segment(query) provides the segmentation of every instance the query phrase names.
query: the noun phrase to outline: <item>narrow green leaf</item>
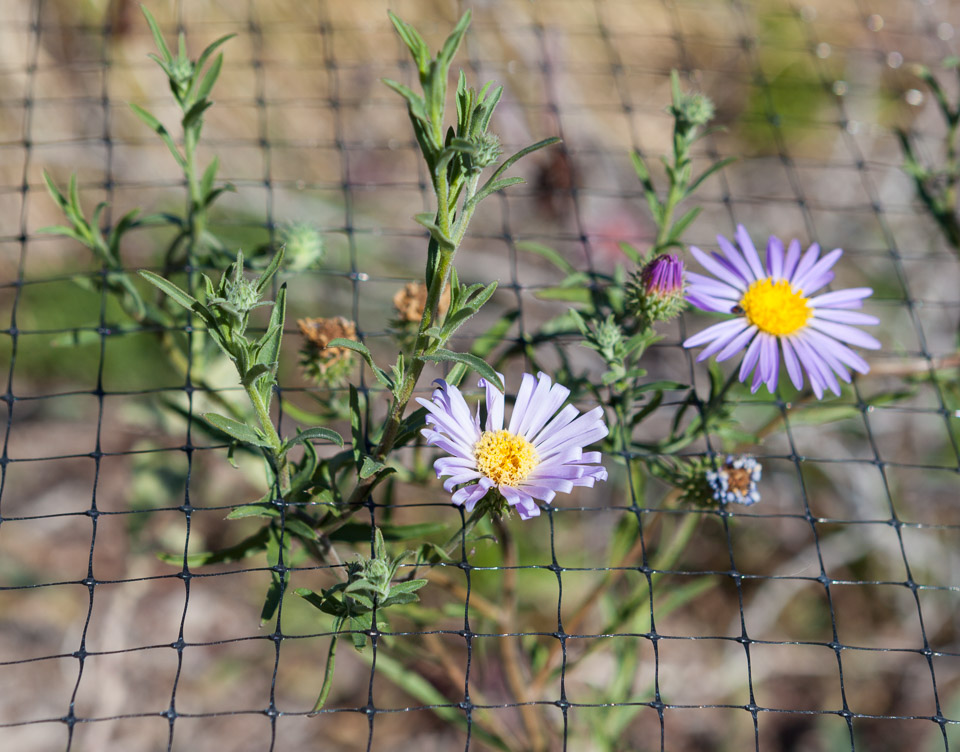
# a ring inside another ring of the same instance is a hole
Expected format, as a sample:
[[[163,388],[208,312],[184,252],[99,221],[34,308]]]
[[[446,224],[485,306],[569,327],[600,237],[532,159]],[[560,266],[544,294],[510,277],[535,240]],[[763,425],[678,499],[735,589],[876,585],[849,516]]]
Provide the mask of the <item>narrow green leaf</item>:
[[[477,204],[493,193],[515,184],[525,183],[524,179],[520,177],[509,177],[501,179],[488,181],[468,202],[472,206]]]
[[[167,64],[171,63],[173,59],[172,55],[153,16],[145,5],[141,5],[141,9],[151,30],[157,48],[163,55],[164,59]]]
[[[83,245],[90,248],[89,240],[71,227],[60,225],[39,228],[36,232],[39,234],[49,234],[65,236],[76,240]]]
[[[591,300],[591,291],[583,287],[568,287],[558,286],[535,291],[535,297],[545,300],[559,300],[573,303],[588,304]]]
[[[459,327],[477,313],[477,309],[471,306],[461,309],[446,317],[441,328],[437,327],[431,327],[426,333],[431,336],[445,342],[454,334]]]
[[[263,363],[257,363],[248,369],[241,378],[241,384],[248,387],[260,377],[266,374],[271,374],[276,363],[269,364]]]
[[[658,197],[649,172],[645,162],[639,152],[634,151],[631,155],[631,159],[636,173],[643,187],[646,200],[650,211],[654,219],[658,225],[662,222],[663,212],[663,208]]]
[[[353,441],[352,452],[355,466],[359,467],[365,444],[362,429],[362,415],[360,409],[359,398],[359,394],[355,386],[351,384],[349,388],[350,417],[352,440]]]
[[[284,521],[284,527],[291,533],[304,540],[313,541],[318,540],[319,536],[317,532],[303,521],[299,519],[288,516]]]
[[[286,309],[286,298],[287,286],[285,282],[279,288],[265,335],[265,341],[258,343],[259,349],[256,357],[258,362],[270,366],[270,373],[274,374],[276,370],[276,365],[279,361]],[[275,377],[261,379],[257,388],[268,410],[272,400]]]
[[[180,152],[170,134],[157,118],[138,105],[130,103],[131,108],[145,124],[157,133],[167,146],[177,162],[182,168],[186,168],[186,160]]]
[[[186,555],[186,564],[188,568],[192,568],[214,564],[235,562],[266,550],[269,536],[269,529],[266,525],[261,530],[236,544],[230,547],[218,551],[190,554]],[[181,567],[184,563],[184,554],[176,554],[160,553],[156,555],[161,561]]]
[[[267,287],[271,280],[280,268],[285,252],[285,248],[281,247],[273,256],[268,264],[261,273],[256,282],[256,288],[257,292],[262,294]]]
[[[546,147],[560,142],[562,140],[557,137],[552,137],[538,142],[522,149],[503,162],[492,175],[487,182],[488,185],[495,181],[510,167],[520,159],[536,151]]]
[[[400,606],[418,602],[420,597],[414,593],[399,593],[395,595],[391,595],[386,598],[379,604],[380,608],[386,608],[396,606]]]
[[[204,413],[200,416],[212,426],[238,441],[257,446],[265,447],[270,445],[257,430],[245,424],[230,418],[214,413]]]
[[[388,9],[388,16],[401,38],[409,49],[421,73],[426,72],[428,68],[430,60],[430,55],[428,47],[415,28],[411,25],[403,21],[391,11]]]
[[[212,106],[213,102],[209,100],[201,100],[190,107],[190,108],[184,115],[181,122],[184,130],[189,130],[199,124],[204,112]]]
[[[814,426],[846,419],[859,417],[860,411],[855,405],[840,405],[838,406],[820,406],[798,410],[792,410],[789,414],[789,422],[791,426],[804,425]]]
[[[149,282],[157,287],[176,302],[188,310],[194,310],[198,301],[173,283],[154,273],[146,270],[140,270],[139,274]]]
[[[431,237],[438,243],[440,247],[446,250],[455,250],[456,247],[452,240],[434,223],[435,217],[433,213],[426,212],[420,213],[414,216],[416,222],[430,231]]]
[[[322,686],[317,700],[311,712],[316,713],[320,711],[325,704],[332,686],[335,667],[336,648],[338,635],[334,634],[331,638],[330,646],[329,647]]]
[[[400,427],[396,441],[396,446],[403,446],[418,436],[424,425],[424,420],[427,413],[424,408],[419,408],[406,417]],[[455,379],[453,374],[456,369],[461,369],[465,372],[467,368],[461,364],[456,364],[448,376],[448,383],[455,385],[459,384],[459,378]]]
[[[507,333],[519,316],[519,312],[515,310],[505,314],[492,325],[486,332],[475,338],[470,352],[483,360],[503,341]],[[451,374],[450,382],[453,383]]]
[[[289,448],[297,444],[311,441],[315,439],[332,442],[342,448],[345,444],[340,434],[333,430],[325,427],[312,427],[299,432],[296,436],[289,438],[286,442],[286,448]]]
[[[323,607],[325,600],[322,596],[307,588],[296,588],[294,591],[295,594],[303,598],[312,605],[319,609]]]
[[[234,193],[236,192],[236,188],[232,183],[228,183],[211,191],[205,197],[203,204],[204,207],[210,207],[215,201],[220,196],[227,192]]]
[[[215,156],[205,170],[201,180],[201,193],[205,198],[211,193],[216,176],[219,169],[219,157]]]
[[[533,253],[542,257],[554,265],[560,270],[568,274],[576,273],[576,268],[554,249],[542,244],[528,241],[521,241],[516,244],[516,248],[521,251]]]
[[[230,33],[219,38],[207,46],[199,56],[195,64],[196,69],[201,69],[214,52],[221,46],[238,35],[234,33]]]
[[[54,200],[62,210],[65,210],[67,206],[67,200],[56,185],[49,173],[44,169],[42,173],[45,182],[49,193]]]
[[[645,258],[629,243],[621,241],[618,245],[620,249],[628,259],[639,266],[645,262]]]
[[[674,381],[666,380],[660,380],[640,385],[633,391],[637,392],[673,390],[689,389],[689,385]]]
[[[201,101],[207,99],[211,92],[221,72],[223,61],[223,54],[219,54],[214,60],[207,70],[200,82],[195,94],[196,98]],[[199,70],[199,64],[197,69]]]
[[[359,353],[368,364],[378,381],[387,389],[392,389],[393,385],[389,377],[384,370],[377,366],[369,350],[363,343],[343,338],[335,338],[328,343],[326,347],[341,347],[349,349]]]
[[[385,467],[383,462],[375,460],[371,457],[365,456],[359,471],[359,475],[360,479],[365,479],[377,473]]]
[[[504,385],[496,371],[487,363],[477,356],[467,353],[459,353],[441,348],[432,353],[422,355],[420,359],[435,362],[449,362],[460,363],[472,369],[503,393]]]
[[[737,157],[729,157],[720,160],[709,167],[690,185],[686,192],[688,196],[695,192],[705,180],[715,173],[728,165],[737,161]]]
[[[282,596],[284,585],[284,581],[276,571],[271,572],[271,582],[264,599],[264,603],[260,615],[260,622],[263,624],[272,619],[279,605]]]
[[[429,127],[431,124],[430,118],[427,112],[425,100],[408,87],[391,79],[383,78],[382,82],[399,94],[407,101],[408,108],[411,116],[422,122],[424,126]]]
[[[228,514],[226,519],[242,519],[251,517],[266,518],[279,518],[282,512],[275,505],[268,503],[259,503],[236,507]]]
[[[401,593],[413,593],[425,586],[429,580],[423,579],[416,579],[414,580],[410,580],[402,581],[391,584],[390,589],[390,596]]]
[[[433,522],[402,525],[390,523],[380,523],[379,528],[385,540],[395,542],[399,541],[420,540],[431,535],[439,535],[447,533],[448,527],[445,523],[438,523]],[[369,542],[371,538],[371,527],[368,523],[348,522],[329,535],[331,540],[347,543],[358,543]]]
[[[700,213],[702,208],[698,206],[692,208],[683,215],[680,219],[676,221],[670,229],[667,244],[680,244],[680,239],[682,235]]]
[[[448,67],[461,43],[464,35],[471,22],[472,16],[472,12],[468,9],[463,15],[452,32],[446,40],[437,58],[439,64],[445,68]]]

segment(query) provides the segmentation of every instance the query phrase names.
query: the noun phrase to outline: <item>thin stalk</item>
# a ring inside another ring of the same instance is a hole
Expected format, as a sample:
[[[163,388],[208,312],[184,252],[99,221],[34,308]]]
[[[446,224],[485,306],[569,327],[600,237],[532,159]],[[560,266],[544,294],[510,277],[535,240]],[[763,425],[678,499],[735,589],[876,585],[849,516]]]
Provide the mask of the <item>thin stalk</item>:
[[[251,383],[244,386],[246,393],[255,411],[262,430],[268,440],[270,453],[276,467],[279,490],[281,497],[285,497],[290,488],[290,469],[283,446],[283,442],[276,430],[270,417],[268,410],[255,386]]]
[[[526,664],[524,652],[520,649],[520,637],[507,637],[498,641],[502,659],[502,664],[506,680],[515,701],[518,705],[528,740],[528,748],[533,752],[542,752],[548,748],[538,708],[530,703],[530,697],[536,697],[530,690],[529,680],[523,675],[521,667]],[[512,538],[500,519],[493,520],[500,540],[504,566],[501,599],[504,620],[508,629],[513,629],[516,622],[516,553]]]
[[[374,459],[382,462],[393,448],[408,404],[414,392],[425,365],[421,357],[428,352],[431,346],[431,339],[425,333],[434,325],[439,314],[439,303],[451,275],[453,257],[463,238],[475,208],[470,203],[480,176],[472,178],[466,187],[464,197],[464,210],[454,223],[452,238],[449,233],[452,210],[447,205],[446,174],[438,178],[438,202],[437,225],[453,242],[454,250],[438,249],[439,259],[432,278],[416,338],[415,350],[401,387],[393,400],[380,441],[374,452]],[[359,481],[344,505],[345,509],[338,515],[336,524],[332,522],[335,514],[329,513],[320,526],[331,531],[345,523],[357,510],[377,480],[376,474]],[[332,523],[329,527],[323,523]]]
[[[673,217],[676,207],[683,198],[684,189],[672,180],[666,201],[663,207],[663,211],[652,253],[653,252],[654,255],[662,250],[667,242],[673,222]]]
[[[206,212],[203,206],[203,200],[196,162],[196,149],[199,135],[193,126],[184,132],[185,176],[187,180],[189,196],[188,204],[189,242],[190,252],[196,251],[206,227]]]

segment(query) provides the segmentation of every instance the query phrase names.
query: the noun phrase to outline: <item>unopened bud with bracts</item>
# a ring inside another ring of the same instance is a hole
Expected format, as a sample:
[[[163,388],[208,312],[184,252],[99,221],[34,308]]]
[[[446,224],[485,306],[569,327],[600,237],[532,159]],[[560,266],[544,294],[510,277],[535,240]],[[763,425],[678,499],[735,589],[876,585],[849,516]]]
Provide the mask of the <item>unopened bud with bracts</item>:
[[[475,140],[476,151],[472,158],[473,166],[477,169],[482,169],[497,162],[502,153],[502,149],[499,138],[495,134],[489,133],[484,133]]]
[[[317,268],[324,258],[325,248],[323,239],[319,231],[309,223],[301,222],[295,222],[281,227],[279,231],[279,240],[286,250],[284,258],[287,269],[291,271],[301,271]]]
[[[226,284],[226,300],[229,306],[239,314],[244,315],[260,305],[261,293],[258,289],[256,282],[249,280],[239,274],[233,279],[229,280]]]
[[[713,119],[715,112],[715,108],[711,99],[701,93],[684,92],[671,109],[678,121],[690,127],[699,127],[705,125]]]
[[[627,287],[628,304],[641,329],[648,328],[658,321],[665,321],[673,318],[679,314],[685,303],[684,297],[685,275],[684,264],[676,254],[661,254],[646,263],[639,272],[634,274]]]

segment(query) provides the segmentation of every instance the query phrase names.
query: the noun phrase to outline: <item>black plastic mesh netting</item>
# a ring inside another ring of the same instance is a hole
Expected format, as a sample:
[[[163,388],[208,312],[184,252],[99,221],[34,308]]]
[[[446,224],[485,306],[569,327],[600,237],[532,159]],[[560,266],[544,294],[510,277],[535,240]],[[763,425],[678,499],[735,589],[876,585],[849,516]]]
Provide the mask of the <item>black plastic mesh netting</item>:
[[[846,249],[837,284],[871,286],[883,349],[843,399],[790,405],[780,397],[746,399],[737,413],[745,429],[774,428],[753,452],[764,462],[763,502],[750,508],[658,510],[663,486],[628,482],[636,458],[609,458],[611,483],[567,497],[534,522],[511,521],[513,560],[480,541],[431,574],[418,619],[398,618],[360,654],[341,643],[334,687],[323,713],[312,716],[331,633],[309,604],[288,594],[275,621],[258,624],[270,572],[262,558],[190,570],[159,561],[156,553],[228,547],[250,529],[224,516],[264,491],[257,462],[242,459],[236,471],[193,420],[209,397],[164,362],[156,332],[128,325],[111,299],[76,282],[104,273],[83,247],[36,231],[61,221],[41,179],[44,168],[62,185],[76,171],[85,208],[109,200],[108,222],[136,205],[158,212],[182,206],[183,180],[168,152],[128,109],[132,100],[175,123],[163,75],[146,56],[153,43],[135,2],[4,0],[0,5],[0,363],[4,371],[0,479],[0,748],[26,750],[493,750],[492,730],[512,749],[625,750],[939,750],[960,747],[960,460],[957,389],[960,264],[916,198],[893,129],[907,127],[927,160],[940,160],[944,124],[909,63],[938,64],[957,50],[960,5],[939,0],[740,1],[568,0],[479,2],[457,64],[477,83],[493,78],[506,88],[494,125],[508,151],[556,134],[564,143],[520,164],[527,181],[484,203],[456,260],[461,279],[502,283],[492,302],[458,344],[465,347],[507,309],[520,311],[507,339],[517,343],[565,306],[540,294],[561,277],[522,243],[550,245],[579,269],[608,273],[622,260],[618,240],[646,248],[655,234],[628,156],[636,148],[652,163],[670,148],[669,71],[714,99],[721,131],[698,144],[697,163],[740,157],[705,185],[688,242],[706,247],[742,222],[757,240],[771,234]],[[346,315],[385,364],[392,350],[386,327],[395,290],[423,273],[424,233],[410,218],[433,201],[401,100],[379,82],[384,75],[411,83],[414,71],[386,16],[388,7],[419,28],[434,49],[466,7],[447,1],[147,0],[169,40],[182,28],[193,53],[224,33],[235,33],[205,126],[204,161],[219,154],[222,177],[238,187],[215,208],[212,227],[231,247],[262,247],[288,222],[311,222],[323,233],[328,251],[321,271],[289,275],[290,308],[277,420],[293,431],[286,405],[310,409],[309,387],[296,367],[296,317]],[[368,520],[462,522],[440,489],[399,485],[390,501],[362,513]],[[646,356],[651,377],[689,380],[706,390],[706,372],[679,344],[703,320],[687,313]],[[123,260],[128,268],[156,267],[162,231],[131,234]],[[670,568],[655,566],[672,533],[692,517],[698,527],[689,546]],[[635,546],[613,561],[608,551],[616,524],[627,515],[637,522]],[[293,565],[288,590],[328,583],[322,567]],[[223,397],[242,403],[227,365],[203,376]],[[617,621],[611,609],[645,581],[650,592],[629,618]],[[382,413],[387,400],[358,368],[355,381]],[[666,426],[675,402],[644,426]],[[571,357],[590,364],[590,352],[571,343]]]

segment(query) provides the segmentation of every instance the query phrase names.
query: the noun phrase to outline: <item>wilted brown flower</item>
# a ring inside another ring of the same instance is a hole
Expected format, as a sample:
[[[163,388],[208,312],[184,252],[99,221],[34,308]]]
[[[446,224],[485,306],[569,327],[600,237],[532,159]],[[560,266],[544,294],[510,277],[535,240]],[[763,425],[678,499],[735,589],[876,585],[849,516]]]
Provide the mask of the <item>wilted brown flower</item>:
[[[417,323],[421,321],[426,303],[428,291],[426,286],[420,282],[409,282],[394,295],[393,302],[398,314],[399,321]],[[450,304],[450,289],[448,285],[441,296],[439,304],[439,315],[445,314]]]
[[[328,343],[337,338],[341,338],[357,341],[356,326],[354,322],[340,316],[333,318],[304,318],[297,321],[298,326],[306,341],[301,349],[301,363],[310,375],[316,378],[325,374],[328,370],[341,363],[348,368],[352,350],[342,347],[328,347]]]

